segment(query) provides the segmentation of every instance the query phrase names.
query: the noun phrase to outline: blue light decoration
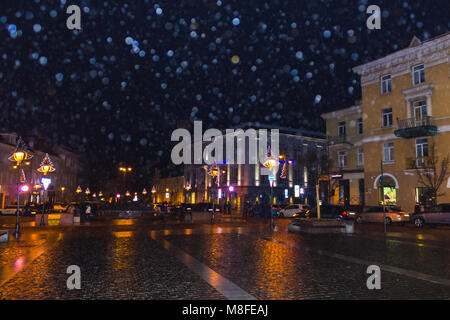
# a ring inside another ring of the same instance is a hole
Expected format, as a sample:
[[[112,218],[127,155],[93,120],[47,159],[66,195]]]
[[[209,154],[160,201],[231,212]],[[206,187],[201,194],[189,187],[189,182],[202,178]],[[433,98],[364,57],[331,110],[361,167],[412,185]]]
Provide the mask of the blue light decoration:
[[[51,183],[52,180],[50,178],[46,177],[42,177],[40,180],[40,182],[44,189],[46,191]]]

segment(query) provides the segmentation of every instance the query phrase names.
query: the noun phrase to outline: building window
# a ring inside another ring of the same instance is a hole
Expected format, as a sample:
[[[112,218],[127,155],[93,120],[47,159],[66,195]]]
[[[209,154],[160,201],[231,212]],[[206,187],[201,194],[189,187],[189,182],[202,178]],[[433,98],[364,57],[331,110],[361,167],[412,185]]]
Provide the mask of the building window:
[[[425,76],[424,65],[422,64],[413,67],[413,84],[416,85],[420,84],[425,82]]]
[[[414,117],[416,124],[421,125],[422,121],[426,118],[427,114],[427,109],[426,100],[420,100],[422,101],[418,101],[414,102],[413,106],[414,108]]]
[[[392,86],[391,75],[386,75],[382,77],[381,78],[381,90],[382,94],[390,93],[392,90]]]
[[[393,162],[394,160],[394,143],[392,142],[387,142],[383,144],[383,161],[386,162]]]
[[[362,118],[358,118],[357,121],[357,135],[362,135],[363,133],[363,122]]]
[[[426,138],[416,139],[416,166],[419,167],[424,167],[428,156],[428,139]]]
[[[345,121],[341,121],[343,122],[339,122],[338,127],[338,136],[340,137],[345,136],[346,132],[345,127]]]
[[[345,167],[347,164],[347,152],[345,151],[340,151],[338,154],[338,166],[341,167]]]
[[[230,181],[232,184],[236,184],[237,183],[238,173],[238,167],[236,166],[230,166]]]
[[[383,127],[392,127],[392,108],[387,108],[382,110],[382,123]]]
[[[363,166],[364,164],[364,156],[363,149],[361,146],[359,149],[358,147],[357,158],[357,165],[359,166]]]

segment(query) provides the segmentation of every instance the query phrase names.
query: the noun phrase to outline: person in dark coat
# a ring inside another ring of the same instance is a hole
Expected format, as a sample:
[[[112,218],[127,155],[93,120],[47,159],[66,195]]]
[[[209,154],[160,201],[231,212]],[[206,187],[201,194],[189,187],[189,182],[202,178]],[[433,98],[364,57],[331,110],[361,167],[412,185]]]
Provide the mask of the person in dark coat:
[[[416,214],[421,212],[421,208],[419,203],[416,203],[414,209],[414,213]]]

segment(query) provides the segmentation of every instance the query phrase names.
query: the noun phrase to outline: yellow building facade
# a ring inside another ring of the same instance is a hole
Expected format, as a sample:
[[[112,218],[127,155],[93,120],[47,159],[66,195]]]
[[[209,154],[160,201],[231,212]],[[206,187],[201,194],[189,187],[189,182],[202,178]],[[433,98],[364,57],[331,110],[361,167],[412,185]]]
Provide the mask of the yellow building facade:
[[[321,116],[326,122],[328,165],[328,172],[321,178],[328,181],[321,198],[328,198],[325,194],[329,194],[327,203],[338,205],[355,205],[364,204],[364,157],[362,145],[363,133],[362,106],[358,104],[351,107],[323,114]]]
[[[358,66],[353,69],[361,78],[362,97],[361,112],[363,132],[360,143],[364,156],[364,188],[366,205],[377,205],[383,200],[387,203],[401,206],[404,210],[413,210],[415,203],[425,204],[431,200],[428,186],[420,182],[418,173],[430,168],[435,162],[436,170],[440,170],[440,162],[450,153],[450,64],[449,60],[450,32],[422,43],[415,37],[409,47],[374,61]],[[436,199],[438,203],[450,202],[450,183],[448,171],[438,193],[444,194]],[[382,170],[384,179],[380,179]]]

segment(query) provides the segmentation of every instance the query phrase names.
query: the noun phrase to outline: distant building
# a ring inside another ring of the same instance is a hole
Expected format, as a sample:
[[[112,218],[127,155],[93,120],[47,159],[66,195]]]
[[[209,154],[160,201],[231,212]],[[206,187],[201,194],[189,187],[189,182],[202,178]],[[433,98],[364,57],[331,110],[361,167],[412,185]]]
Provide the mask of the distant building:
[[[155,183],[154,185],[156,192],[152,195],[154,203],[161,203],[165,202],[174,204],[181,203],[185,202],[184,185],[184,176],[175,176],[177,177],[157,178],[155,179]]]
[[[329,169],[326,175],[321,176],[327,182],[326,187],[321,190],[323,199],[328,203],[338,205],[364,205],[364,152],[362,143],[363,137],[363,125],[362,108],[360,104],[347,108],[322,114],[321,116],[326,122],[326,129],[328,142],[327,149],[329,160]]]
[[[190,203],[211,202],[222,205],[230,201],[234,209],[241,209],[245,201],[255,202],[264,201],[270,193],[270,187],[267,175],[261,175],[262,164],[249,164],[249,145],[246,140],[245,159],[245,164],[231,164],[229,159],[217,164],[219,168],[219,179],[214,179],[207,173],[212,165],[200,164],[184,164],[185,201]],[[260,129],[268,129],[268,139],[270,143],[270,129],[279,129],[279,164],[278,171],[274,176],[273,194],[275,204],[290,203],[302,203],[315,200],[315,185],[309,183],[309,177],[310,169],[303,165],[300,160],[307,151],[318,153],[323,153],[325,146],[325,140],[323,134],[315,133],[317,137],[307,136],[300,130],[262,126],[256,127],[250,123],[236,128],[245,130],[249,128]],[[286,163],[286,173],[285,178],[281,178],[284,163]],[[227,139],[224,134],[223,140]]]
[[[78,173],[80,166],[79,156],[65,147],[55,145],[41,139],[34,137],[23,137],[28,146],[33,157],[28,163],[21,166],[24,171],[26,182],[30,187],[30,191],[22,195],[20,199],[22,204],[29,201],[38,202],[42,201],[42,189],[36,187],[39,183],[39,179],[42,175],[37,170],[40,166],[42,160],[47,152],[56,170],[48,175],[53,180],[48,190],[48,200],[53,201],[59,201],[71,199],[77,187],[78,179]],[[14,153],[16,145],[17,134],[13,133],[4,133],[0,135],[0,205],[3,207],[8,204],[17,202],[17,186],[18,174],[17,169],[13,168],[14,164],[7,159]]]

